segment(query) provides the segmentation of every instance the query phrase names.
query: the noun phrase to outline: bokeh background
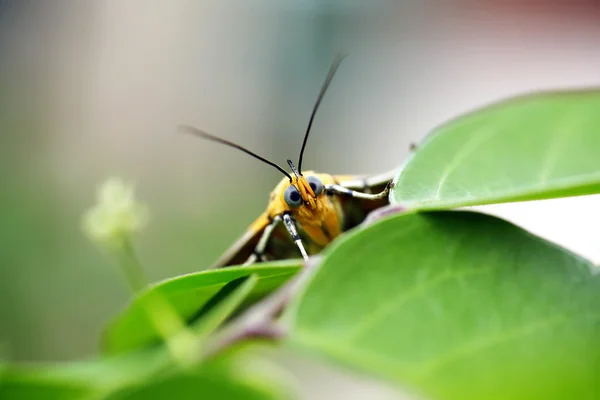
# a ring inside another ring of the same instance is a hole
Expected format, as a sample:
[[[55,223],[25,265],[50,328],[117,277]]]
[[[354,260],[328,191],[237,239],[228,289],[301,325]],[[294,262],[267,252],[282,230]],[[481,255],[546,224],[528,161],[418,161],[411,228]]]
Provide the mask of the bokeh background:
[[[14,360],[68,360],[96,355],[102,326],[127,303],[129,292],[108,258],[81,234],[81,215],[94,201],[96,186],[109,176],[119,176],[136,183],[139,197],[152,208],[152,224],[135,241],[151,281],[203,269],[216,259],[264,209],[269,191],[281,177],[279,172],[234,150],[178,133],[177,124],[188,123],[240,143],[283,165],[287,158],[296,159],[312,106],[334,54],[342,49],[349,53],[321,106],[305,156],[305,167],[329,173],[360,174],[384,172],[401,164],[412,142],[418,142],[431,128],[463,112],[506,97],[535,90],[599,85],[600,81],[600,5],[597,1],[469,0],[424,1],[288,0],[178,0],[20,1],[0,0],[0,339],[5,355]],[[600,262],[600,217],[598,196],[486,207],[485,211],[495,213]],[[397,394],[377,383],[336,372],[316,362],[286,354],[280,357],[302,384],[307,398],[327,398],[343,384],[349,398],[397,398]]]

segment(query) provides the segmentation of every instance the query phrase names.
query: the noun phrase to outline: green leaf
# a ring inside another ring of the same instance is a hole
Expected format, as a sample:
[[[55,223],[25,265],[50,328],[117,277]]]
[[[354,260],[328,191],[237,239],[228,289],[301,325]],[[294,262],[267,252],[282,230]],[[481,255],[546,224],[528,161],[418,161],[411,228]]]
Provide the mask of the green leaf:
[[[354,232],[328,249],[322,263],[303,294],[289,310],[288,319],[294,324],[288,343],[409,387],[434,399],[527,399],[593,399],[600,393],[600,287],[598,276],[591,273],[590,263],[505,221],[487,215],[468,212],[438,212],[425,214],[411,213],[395,216]]]
[[[263,399],[282,400],[294,398],[296,389],[290,382],[291,377],[278,367],[265,358],[261,346],[251,343],[232,349],[227,349],[218,358],[207,360],[201,367],[186,371],[177,370],[172,367],[168,373],[122,389],[114,392],[106,398],[112,400],[139,399],[252,399]]]
[[[54,363],[7,364],[0,384],[0,398],[5,399],[89,399],[131,382],[142,380],[149,376],[162,370],[169,362],[168,355],[164,349],[145,350],[109,358],[101,358],[85,361]]]
[[[600,93],[599,89],[535,94],[505,101],[458,118],[433,130],[395,179],[396,186],[391,196],[392,201],[410,208],[427,209],[440,209],[503,202],[540,199],[600,193],[600,185]]]
[[[198,322],[194,323],[192,331],[197,340],[203,341],[221,325],[235,311],[250,294],[257,284],[259,279],[256,273],[248,276],[237,279],[228,283],[224,288],[232,286],[231,291],[226,291],[222,290],[207,303],[203,308],[208,310]],[[207,307],[212,303],[216,304],[211,307]]]
[[[266,371],[263,364],[257,363],[256,355],[235,351],[195,369],[180,371],[173,365],[166,368],[168,360],[165,348],[154,348],[113,357],[67,363],[55,363],[24,365],[8,365],[0,383],[0,399],[75,399],[79,400],[102,399],[173,399],[200,398],[237,399],[241,398],[258,399],[281,399],[290,397],[283,395],[284,379],[277,369],[270,369]],[[248,379],[244,372],[239,370],[240,360],[253,366],[254,380]],[[266,372],[279,378],[277,384],[264,384],[261,380]]]
[[[0,381],[0,398],[5,399],[32,399],[57,400],[86,399],[91,397],[94,393],[93,389],[86,385],[75,382],[44,379],[32,379],[26,376],[17,376],[7,373]]]
[[[257,301],[284,283],[297,272],[300,267],[298,260],[284,262],[268,263],[253,266],[235,267],[205,271],[181,276],[163,281],[151,287],[134,298],[130,305],[112,322],[105,333],[103,342],[105,351],[110,354],[114,354],[157,343],[160,337],[148,319],[144,310],[144,305],[150,291],[157,292],[166,299],[183,318],[190,322],[198,321],[219,302],[210,299],[220,299],[232,289],[226,286],[231,282],[254,274],[257,278],[255,285],[249,293],[244,292],[245,299],[239,298],[235,307],[244,300],[242,307]],[[236,308],[227,306],[229,312]],[[221,319],[226,316],[222,315],[217,318]]]
[[[183,400],[188,399],[192,400],[203,399],[230,399],[234,400],[245,399],[254,400],[273,399],[277,398],[268,393],[257,390],[240,383],[223,378],[217,375],[188,372],[186,373],[180,373],[170,377],[158,380],[135,387],[124,389],[105,398],[108,400],[141,400],[164,399],[169,400],[174,399]]]

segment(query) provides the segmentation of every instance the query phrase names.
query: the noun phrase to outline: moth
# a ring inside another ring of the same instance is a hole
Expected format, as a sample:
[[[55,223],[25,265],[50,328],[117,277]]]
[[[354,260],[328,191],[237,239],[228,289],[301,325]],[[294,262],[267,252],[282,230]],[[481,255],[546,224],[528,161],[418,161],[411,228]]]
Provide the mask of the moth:
[[[180,130],[239,150],[279,170],[285,176],[270,194],[266,211],[261,214],[241,237],[215,262],[211,268],[218,268],[234,265],[248,265],[258,262],[295,258],[301,255],[306,261],[310,255],[318,253],[342,233],[360,224],[371,211],[389,204],[388,193],[391,188],[394,171],[375,176],[367,177],[348,175],[334,175],[302,170],[303,156],[314,119],[320,104],[344,56],[339,54],[334,60],[315,102],[304,137],[297,165],[288,159],[289,172],[277,164],[233,142],[214,136],[192,126],[186,125],[180,126]]]

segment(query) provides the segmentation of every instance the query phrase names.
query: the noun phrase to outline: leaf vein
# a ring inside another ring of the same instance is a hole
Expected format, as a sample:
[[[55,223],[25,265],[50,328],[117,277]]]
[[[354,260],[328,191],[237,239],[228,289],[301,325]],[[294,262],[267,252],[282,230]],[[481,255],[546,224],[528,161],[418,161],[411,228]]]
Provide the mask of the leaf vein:
[[[543,330],[552,328],[562,324],[566,323],[572,319],[572,315],[563,313],[564,314],[553,315],[533,321],[528,324],[513,328],[513,329],[496,334],[483,337],[477,340],[472,340],[449,351],[439,356],[432,360],[423,363],[417,375],[422,379],[427,379],[443,368],[462,359],[470,357],[482,350],[530,335]],[[593,313],[593,318],[600,318],[600,313]]]
[[[360,337],[369,332],[378,322],[382,320],[390,314],[396,311],[410,301],[427,293],[427,291],[447,281],[471,275],[481,275],[490,273],[490,271],[481,267],[466,269],[459,271],[447,271],[441,274],[436,277],[418,285],[406,292],[401,292],[399,296],[392,300],[387,302],[382,306],[374,310],[370,313],[368,318],[366,318],[345,336],[345,341],[352,343],[357,341]]]
[[[435,196],[436,200],[440,200],[441,191],[448,177],[459,167],[461,163],[481,145],[496,133],[496,129],[488,128],[478,133],[476,131],[470,138],[454,156],[442,173],[437,187]]]
[[[577,129],[570,131],[567,127],[574,125],[573,118],[570,119],[566,117],[561,123],[557,124],[547,148],[546,156],[543,162],[543,165],[539,177],[540,185],[545,186],[555,168],[561,154],[561,151],[566,141],[569,136],[566,132],[571,132],[578,133]]]

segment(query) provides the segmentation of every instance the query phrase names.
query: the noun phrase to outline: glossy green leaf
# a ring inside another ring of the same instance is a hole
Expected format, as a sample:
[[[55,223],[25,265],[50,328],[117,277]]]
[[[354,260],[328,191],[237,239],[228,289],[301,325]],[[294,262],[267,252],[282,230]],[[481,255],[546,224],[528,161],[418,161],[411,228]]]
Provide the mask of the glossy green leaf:
[[[328,249],[325,257],[303,294],[289,310],[288,320],[293,322],[290,344],[409,387],[431,399],[457,400],[482,399],[540,400],[597,398],[600,391],[600,283],[589,262],[502,220],[487,215],[468,212],[437,212],[424,214],[412,213],[391,217],[351,234]]]
[[[256,275],[257,282],[250,292],[245,294],[241,307],[256,301],[280,286],[296,273],[300,267],[299,262],[295,260],[290,262],[267,263],[253,266],[237,267],[205,271],[181,276],[163,281],[153,286],[149,290],[155,291],[165,298],[183,318],[190,322],[197,321],[213,308],[216,299],[220,299],[231,290],[227,285],[234,281],[252,274]],[[144,305],[148,295],[147,291],[135,297],[132,302],[110,325],[103,338],[105,351],[112,354],[123,352],[159,342],[159,336],[147,318]]]
[[[411,208],[428,209],[439,209],[481,204],[549,198],[599,193],[600,189],[600,96],[600,90],[582,90],[577,91],[542,93],[509,100],[468,114],[434,129],[406,164],[395,180],[396,186],[391,197],[392,201]]]

